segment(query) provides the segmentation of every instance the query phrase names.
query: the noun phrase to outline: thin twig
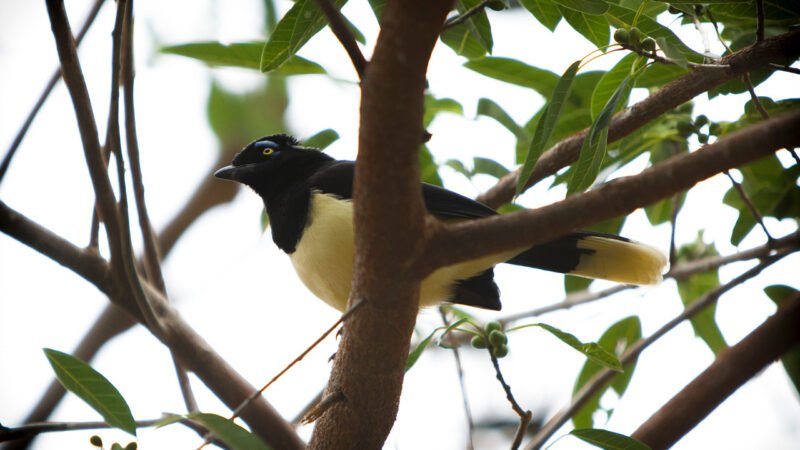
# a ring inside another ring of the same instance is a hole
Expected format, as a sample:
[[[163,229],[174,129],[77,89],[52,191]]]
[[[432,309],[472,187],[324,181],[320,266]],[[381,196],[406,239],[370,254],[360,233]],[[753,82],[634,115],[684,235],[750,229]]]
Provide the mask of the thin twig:
[[[666,57],[658,55],[655,51],[649,52],[622,44],[621,44],[623,48],[631,51],[641,56],[651,59],[656,62],[669,65],[679,65],[676,62]],[[691,69],[696,70],[729,70],[731,65],[718,63],[712,64],[707,64],[695,63],[691,61],[686,61],[686,66]]]
[[[49,422],[31,423],[16,427],[0,427],[0,442],[4,442],[24,438],[28,438],[39,434],[52,432],[100,429],[113,428],[105,422],[99,421],[92,422]],[[136,428],[151,427],[156,425],[164,419],[153,419],[149,420],[136,421]]]
[[[491,346],[486,347],[495,370],[497,379],[500,383],[513,410],[520,418],[520,423],[514,440],[511,447],[512,450],[518,449],[521,444],[522,439],[532,418],[532,414],[530,410],[525,410],[519,405],[514,396],[509,385],[505,380],[501,370],[499,366],[499,362],[497,358],[493,353]]]
[[[315,348],[340,325],[346,321],[349,317],[363,305],[367,302],[362,300],[354,304],[343,313],[338,320],[301,353],[259,389],[254,392],[242,401],[240,405],[236,407],[229,418],[231,420],[237,418],[246,407],[254,400],[260,397],[267,388],[268,388]],[[199,450],[205,447],[210,441],[210,436],[206,436],[205,441],[197,448]]]
[[[132,184],[139,226],[143,241],[143,261],[146,277],[159,291],[166,296],[166,286],[161,267],[158,247],[150,220],[145,200],[143,177],[139,155],[138,137],[136,126],[134,100],[134,81],[135,75],[133,41],[133,0],[128,0],[125,6],[121,37],[122,49],[120,56],[120,60],[125,116],[125,125],[126,147],[131,173]],[[174,352],[171,352],[179,385],[187,411],[194,412],[199,409],[186,371],[177,358]]]
[[[583,291],[567,295],[562,301],[531,310],[518,313],[507,316],[497,320],[504,326],[512,322],[549,313],[555,311],[568,309],[574,306],[580,305],[596,301],[605,298],[622,291],[638,287],[634,285],[615,285],[615,286],[596,292]]]
[[[769,63],[768,66],[773,69],[795,74],[800,75],[800,69],[794,67],[773,63]]]
[[[778,253],[764,260],[754,267],[725,284],[716,288],[685,308],[683,312],[668,322],[647,338],[638,341],[626,350],[620,358],[620,362],[624,367],[636,360],[643,351],[681,323],[704,310],[715,302],[724,294],[735,287],[756,276],[768,267],[798,249],[792,248]],[[570,404],[553,416],[525,447],[526,450],[538,449],[565,423],[584,406],[589,399],[595,394],[618,373],[610,369],[603,369],[585,384],[572,399]]]
[[[471,8],[464,12],[445,21],[442,27],[442,31],[449,29],[467,21],[471,17],[480,12],[489,4],[491,0],[482,0],[480,3]]]
[[[756,0],[757,23],[756,24],[756,41],[759,42],[763,41],[765,37],[765,16],[764,9],[763,0]]]
[[[465,384],[464,373],[459,351],[458,346],[453,346],[451,350],[454,357],[462,398],[465,415],[467,419],[468,429],[468,435],[467,448],[470,450],[474,449],[474,443],[473,436],[475,428],[474,420],[468,398]],[[439,307],[439,312],[445,327],[449,327],[450,323],[447,317],[446,311],[443,307]]]
[[[740,198],[743,201],[753,217],[757,221],[770,242],[774,240],[763,221],[763,217],[745,191],[740,183],[733,178],[729,171],[725,170],[724,174],[728,177]]]
[[[36,116],[58,81],[61,77],[61,70],[57,68],[49,80],[42,92],[17,133],[3,160],[0,164],[0,182],[2,181],[18,148]],[[76,47],[80,45],[84,37],[94,22],[104,1],[105,0],[96,0],[86,18],[81,28],[75,38],[75,43]]]
[[[672,265],[670,271],[664,275],[664,279],[682,280],[694,274],[707,272],[728,264],[759,258],[759,259],[767,257],[774,251],[790,248],[800,248],[800,232],[795,232],[756,247],[729,255],[708,257],[677,265]],[[568,295],[564,300],[536,309],[507,316],[497,320],[505,326],[512,322],[545,314],[600,300],[622,291],[636,288],[639,286],[629,285],[618,285],[596,292],[583,291]]]
[[[761,102],[756,93],[749,73],[744,73],[742,78],[744,83],[757,110],[762,117],[762,119],[767,119],[770,117],[769,114]]]
[[[346,51],[358,75],[359,80],[363,79],[366,68],[367,62],[360,49],[352,33],[340,11],[336,8],[330,0],[315,0],[318,6],[326,16],[331,29]]]

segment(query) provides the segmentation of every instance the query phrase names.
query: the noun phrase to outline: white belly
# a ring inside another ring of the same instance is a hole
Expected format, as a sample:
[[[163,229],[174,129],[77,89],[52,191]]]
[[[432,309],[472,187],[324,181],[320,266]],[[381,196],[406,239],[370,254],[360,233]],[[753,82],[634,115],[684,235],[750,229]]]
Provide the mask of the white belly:
[[[297,273],[301,280],[313,294],[338,310],[343,311],[346,307],[350,293],[353,270],[354,252],[354,238],[352,220],[352,206],[350,201],[338,199],[329,195],[313,194],[309,212],[313,218],[310,225],[306,227],[295,251],[290,257]],[[420,306],[429,306],[451,299],[453,285],[456,280],[465,279],[480,273],[489,268],[514,256],[519,251],[512,251],[438,269],[424,280],[420,288]]]

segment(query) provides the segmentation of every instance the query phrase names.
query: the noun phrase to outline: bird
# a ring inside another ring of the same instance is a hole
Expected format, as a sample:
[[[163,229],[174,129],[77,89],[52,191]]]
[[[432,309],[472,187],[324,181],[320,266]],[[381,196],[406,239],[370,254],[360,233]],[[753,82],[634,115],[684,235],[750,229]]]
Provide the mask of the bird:
[[[256,139],[235,155],[231,164],[216,171],[216,177],[241,183],[251,188],[263,200],[273,240],[277,247],[288,255],[300,279],[314,295],[340,311],[345,311],[350,293],[355,252],[352,202],[355,162],[335,159],[318,149],[303,146],[296,138],[285,134],[276,134]],[[663,253],[656,248],[615,235],[579,230],[545,243],[521,248],[438,269],[422,280],[420,288],[420,307],[446,303],[459,304],[491,310],[501,310],[499,287],[494,281],[493,267],[501,262],[590,278],[599,278],[627,284],[658,284],[667,261]],[[438,186],[422,183],[420,188],[428,214],[444,221],[474,220],[499,214],[495,210],[475,200]]]

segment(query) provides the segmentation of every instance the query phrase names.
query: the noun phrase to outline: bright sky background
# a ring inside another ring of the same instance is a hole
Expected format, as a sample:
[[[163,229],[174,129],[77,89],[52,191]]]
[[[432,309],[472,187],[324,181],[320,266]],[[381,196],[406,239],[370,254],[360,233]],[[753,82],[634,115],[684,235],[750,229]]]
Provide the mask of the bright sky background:
[[[260,198],[246,191],[231,204],[212,210],[184,235],[164,266],[170,296],[188,322],[252,383],[260,386],[334,322],[338,314],[306,292],[283,255],[259,229]],[[235,69],[209,69],[189,59],[154,54],[156,45],[206,40],[237,41],[263,39],[260,1],[167,2],[136,1],[137,118],[149,212],[157,229],[162,228],[203,178],[208,176],[218,145],[205,119],[209,80],[218,78],[227,88],[244,91],[258,85],[261,75]],[[107,302],[105,296],[69,271],[6,236],[0,236],[0,424],[18,426],[53,376],[41,349],[48,347],[70,352]],[[0,188],[2,201],[79,246],[87,244],[93,197],[70,102],[60,83],[31,128]],[[440,43],[432,58],[429,79],[433,95],[458,99],[465,107],[465,117],[443,114],[433,125],[430,146],[437,160],[486,156],[512,166],[514,138],[491,119],[475,118],[476,101],[484,95],[496,101],[521,123],[543,104],[534,92],[485,78],[461,67],[462,59]],[[781,366],[773,365],[737,392],[675,448],[794,449],[800,440],[800,402]],[[55,67],[57,59],[44,2],[3,0],[0,5],[0,148],[6,149]],[[465,422],[453,359],[446,351],[431,349],[407,376],[399,416],[386,448],[464,449]],[[615,412],[610,421],[599,420],[596,426],[628,434],[713,361],[712,354],[684,323],[641,356],[636,374],[623,400],[603,399]],[[92,365],[117,385],[139,420],[184,410],[167,350],[140,327],[107,344]],[[582,357],[542,331],[526,330],[510,335],[511,354],[500,364],[522,406],[549,414],[567,403]],[[342,136],[328,151],[336,157],[355,158],[359,94],[356,84],[308,75],[291,81],[290,127],[301,138],[331,127]],[[630,292],[599,303],[540,318],[587,341],[596,340],[609,325],[626,316],[639,314],[647,336],[683,309],[672,280],[658,287]],[[512,56],[558,73],[593,48],[563,23],[552,35],[525,11],[492,13],[496,56]],[[776,309],[761,291],[766,284],[783,283],[798,287],[797,269],[800,259],[795,255],[721,299],[716,315],[727,342],[736,343]],[[701,227],[724,255],[734,252],[727,239],[735,213],[719,200],[730,184],[718,176],[697,186],[679,217],[678,241],[693,241]],[[289,419],[325,385],[335,343],[331,338],[268,391],[266,397]],[[506,314],[557,302],[563,297],[561,275],[502,266],[497,272]],[[106,124],[113,4],[106,4],[80,52],[101,130]],[[477,421],[498,414],[515,421],[485,353],[463,352],[470,401]],[[300,54],[320,63],[339,79],[353,81],[356,77],[343,50],[328,31],[322,32]],[[195,448],[200,442],[195,434],[177,425],[139,431],[140,448]],[[624,235],[668,250],[669,228],[649,226],[641,210],[628,220]],[[698,98],[695,111],[721,121],[737,117],[746,98],[731,95],[710,102]],[[344,11],[373,44],[378,29],[365,1],[351,2]],[[35,448],[89,448],[87,431],[45,435]],[[69,394],[53,419],[68,421],[99,420],[98,415]],[[446,168],[442,171],[447,186],[471,197],[492,185],[492,178],[479,178],[473,184]],[[797,96],[797,80],[781,72],[757,89],[760,95]],[[229,411],[195,379],[194,385],[202,410],[226,415]],[[563,190],[546,191],[541,185],[522,198],[529,207],[563,198]],[[73,29],[77,30],[92,1],[68,1]],[[722,281],[731,279],[753,264],[739,263],[721,269]],[[436,311],[425,311],[418,323],[426,331],[439,324]],[[795,224],[767,221],[776,237],[793,231]],[[554,449],[585,448],[569,436],[556,442]],[[130,440],[123,432],[99,431],[106,442]],[[757,230],[740,245],[744,250],[765,240]],[[610,68],[618,58],[613,56],[594,62],[589,69]],[[699,35],[689,29],[687,44],[701,50]],[[478,448],[496,448],[500,440],[476,441]],[[626,174],[645,167],[641,159]],[[498,314],[476,311],[487,320]],[[307,426],[300,431],[307,438],[312,430]]]

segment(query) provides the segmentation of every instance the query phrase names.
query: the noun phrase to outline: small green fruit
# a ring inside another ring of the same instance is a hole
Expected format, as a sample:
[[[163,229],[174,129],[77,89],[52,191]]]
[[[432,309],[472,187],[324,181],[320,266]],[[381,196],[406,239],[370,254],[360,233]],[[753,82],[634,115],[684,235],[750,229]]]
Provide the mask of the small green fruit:
[[[101,448],[103,447],[103,442],[101,438],[97,435],[92,435],[90,438],[90,442],[93,446]]]
[[[492,354],[497,358],[503,358],[508,355],[509,350],[508,346],[505,344],[503,344],[492,348]]]
[[[653,38],[649,37],[647,37],[641,42],[641,46],[644,51],[650,52],[654,52],[656,47],[656,42]]]
[[[630,41],[630,37],[629,33],[627,29],[620,28],[620,29],[615,30],[614,35],[614,40],[619,43],[625,45],[627,45]]]
[[[138,444],[135,442],[130,442],[125,448],[125,450],[137,450],[138,448]]]
[[[489,334],[494,330],[502,330],[502,325],[497,321],[491,321],[486,324],[485,329],[487,333],[488,334]]]
[[[640,30],[636,27],[632,27],[629,31],[629,44],[635,47],[639,45],[641,41],[642,36]]]
[[[500,330],[493,330],[489,333],[488,340],[492,347],[497,347],[501,345],[505,345],[508,341],[506,334]]]
[[[709,125],[709,134],[717,136],[721,134],[722,130],[722,128],[720,124],[715,122],[711,122]]]
[[[701,114],[696,117],[695,122],[695,126],[699,128],[704,126],[708,123],[708,119],[706,116]]]
[[[674,15],[681,14],[682,14],[682,11],[679,9],[671,5],[668,8],[668,12],[671,14],[676,14]]]
[[[470,343],[471,346],[476,349],[485,349],[487,346],[486,341],[483,336],[477,335],[476,335],[471,338]]]
[[[685,138],[688,137],[694,133],[694,127],[687,121],[679,121],[676,125],[676,129],[681,136]]]
[[[706,134],[701,134],[698,134],[698,140],[701,144],[705,144],[708,142],[709,138],[710,137]]]

